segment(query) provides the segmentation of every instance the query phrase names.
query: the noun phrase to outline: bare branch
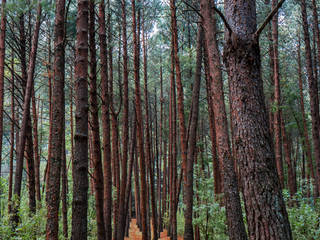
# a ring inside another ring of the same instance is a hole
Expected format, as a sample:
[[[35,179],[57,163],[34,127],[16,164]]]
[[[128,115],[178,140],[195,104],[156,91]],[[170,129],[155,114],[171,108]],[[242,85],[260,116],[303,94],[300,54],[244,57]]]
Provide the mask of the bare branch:
[[[276,14],[283,4],[285,0],[280,0],[282,1],[278,2],[277,6],[274,7],[274,8],[266,18],[263,23],[257,30],[254,35],[255,37],[259,37],[259,36],[265,27],[271,20],[275,14]]]

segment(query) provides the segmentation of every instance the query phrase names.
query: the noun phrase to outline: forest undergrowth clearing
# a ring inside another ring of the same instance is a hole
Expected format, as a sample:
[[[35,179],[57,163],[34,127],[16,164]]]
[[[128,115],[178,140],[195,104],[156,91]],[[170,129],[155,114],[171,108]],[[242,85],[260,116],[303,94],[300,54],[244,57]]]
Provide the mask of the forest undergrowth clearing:
[[[142,233],[138,227],[137,225],[137,221],[136,219],[132,219],[130,223],[129,236],[130,237],[125,237],[125,240],[141,240],[142,238]],[[158,239],[165,240],[170,240],[170,237],[169,237],[166,229],[164,229],[160,234],[160,238]],[[182,240],[183,238],[179,236],[178,239],[178,240]]]

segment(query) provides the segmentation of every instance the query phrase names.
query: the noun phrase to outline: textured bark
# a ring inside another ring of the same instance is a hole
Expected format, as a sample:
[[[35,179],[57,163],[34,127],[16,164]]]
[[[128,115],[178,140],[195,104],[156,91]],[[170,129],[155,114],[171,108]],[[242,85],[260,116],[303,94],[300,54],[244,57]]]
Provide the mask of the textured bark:
[[[99,3],[99,34],[100,56],[100,61],[101,67],[100,74],[101,78],[102,98],[102,114],[103,148],[103,154],[104,176],[104,217],[106,237],[107,240],[112,240],[112,229],[111,220],[112,216],[111,212],[112,204],[112,184],[111,161],[111,157],[110,134],[110,119],[108,81],[108,72],[107,68],[108,62],[106,48],[107,50],[106,37],[105,14],[105,4],[104,0]]]
[[[106,237],[105,232],[105,228],[103,210],[104,202],[103,195],[104,187],[102,166],[100,137],[99,124],[97,92],[96,57],[95,29],[95,4],[93,0],[90,0],[89,5],[89,35],[90,57],[90,74],[89,78],[90,82],[90,122],[92,137],[92,147],[93,173],[94,190],[95,198],[96,217],[97,227],[97,240],[105,240]]]
[[[74,162],[73,185],[72,219],[72,239],[76,240],[87,239],[87,220],[88,198],[88,87],[87,85],[88,69],[88,0],[79,0],[78,3],[77,26],[76,43],[75,75],[76,99],[76,112],[75,116],[76,122],[76,129],[74,138],[75,142],[75,157]]]
[[[50,155],[48,176],[46,197],[47,201],[47,214],[46,237],[47,240],[52,239],[57,239],[59,232],[59,219],[58,219],[60,199],[60,181],[63,149],[64,119],[64,97],[65,65],[64,44],[65,4],[65,0],[61,0],[57,2],[56,9],[56,13],[54,31],[54,63],[53,68],[54,74],[53,83],[52,100],[55,104],[52,105],[52,119],[51,126],[53,134],[52,137],[52,151]]]
[[[268,117],[264,100],[263,89],[263,83],[261,77],[261,67],[259,47],[259,41],[254,34],[256,30],[256,1],[252,0],[247,1],[225,0],[225,7],[226,17],[230,25],[233,32],[226,32],[226,42],[224,54],[224,61],[231,81],[230,88],[233,105],[233,111],[235,146],[235,151],[240,165],[249,236],[250,239],[292,239],[291,231],[287,213],[281,190],[279,178],[277,172],[274,152],[271,135],[268,126]]]
[[[40,1],[37,8],[37,18],[32,40],[32,46],[29,59],[29,68],[27,73],[23,79],[27,79],[24,97],[23,110],[23,116],[20,130],[19,139],[19,145],[17,150],[16,163],[16,171],[14,189],[14,193],[20,200],[23,163],[24,154],[26,143],[27,131],[28,119],[30,119],[30,105],[32,93],[34,78],[34,72],[37,52],[39,33],[40,27],[41,21],[40,23],[41,13],[41,6]],[[17,201],[13,207],[13,214],[12,219],[15,225],[19,220],[18,214],[19,208],[19,201]],[[22,24],[23,22],[23,15],[22,17]],[[20,26],[23,27],[23,24]]]
[[[275,148],[275,156],[277,169],[282,189],[284,186],[284,179],[283,168],[282,155],[281,126],[280,113],[281,115],[280,104],[281,99],[280,94],[280,83],[279,68],[278,37],[278,14],[275,14],[272,20],[272,36],[273,46],[272,48],[273,52],[272,57],[273,55],[273,71],[274,93],[274,102],[276,109],[274,116],[274,126]],[[272,0],[272,9],[277,5],[278,1],[279,0]]]
[[[194,160],[196,156],[196,149],[197,151],[196,143],[198,122],[199,108],[199,104],[200,86],[201,78],[202,52],[202,48],[204,35],[203,30],[201,23],[198,24],[197,43],[197,49],[195,79],[194,78],[192,97],[192,106],[190,130],[188,145],[187,159],[186,168],[186,175],[187,181],[184,187],[185,197],[185,202],[186,206],[184,214],[185,216],[184,239],[187,240],[187,239],[191,240],[194,238],[193,229],[192,219],[193,215],[193,172]]]
[[[306,65],[308,80],[309,86],[310,108],[311,112],[312,128],[312,135],[314,147],[314,154],[316,166],[315,176],[315,182],[319,183],[318,184],[318,189],[316,189],[315,196],[319,196],[320,186],[319,182],[320,156],[320,144],[319,127],[320,123],[319,108],[318,84],[314,76],[312,61],[311,47],[310,44],[310,38],[307,19],[306,0],[301,0],[301,7],[302,21],[304,36],[305,45]]]
[[[203,17],[203,21],[205,36],[205,44],[207,45],[209,62],[211,87],[212,100],[215,119],[217,147],[219,162],[223,170],[222,175],[224,183],[224,190],[228,227],[228,231],[230,239],[247,239],[245,228],[243,220],[238,189],[237,178],[235,173],[228,132],[228,126],[225,106],[223,88],[222,75],[220,67],[221,66],[220,59],[220,55],[215,35],[216,33],[216,25],[215,18],[209,13],[212,6],[209,0],[201,0],[200,7]],[[237,121],[234,117],[233,121]]]
[[[0,33],[0,178],[1,176],[2,155],[2,149],[3,129],[3,112],[4,92],[4,74],[5,54],[5,46],[6,26],[6,15],[5,10],[6,4],[6,0],[3,0],[1,4],[1,12]],[[0,214],[1,216],[1,211]]]
[[[132,25],[133,33],[134,55],[134,71],[135,93],[135,100],[137,119],[137,128],[138,148],[140,164],[139,166],[140,170],[140,178],[141,188],[140,195],[141,193],[140,202],[141,220],[142,236],[142,240],[146,240],[150,238],[148,236],[147,221],[147,208],[146,210],[147,202],[147,195],[146,176],[145,161],[144,148],[143,129],[142,108],[141,104],[140,81],[139,71],[140,53],[140,46],[139,44],[140,38],[138,33],[140,33],[139,24],[140,19],[136,15],[136,5],[135,0],[132,0]]]

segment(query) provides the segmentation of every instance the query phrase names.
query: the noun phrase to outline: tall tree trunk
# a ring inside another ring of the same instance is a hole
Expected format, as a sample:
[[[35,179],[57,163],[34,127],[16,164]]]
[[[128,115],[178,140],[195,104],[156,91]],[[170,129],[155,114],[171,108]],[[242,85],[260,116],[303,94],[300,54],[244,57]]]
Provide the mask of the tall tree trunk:
[[[38,121],[39,113],[37,113],[36,105],[36,101],[34,89],[33,88],[32,95],[32,106],[33,126],[33,139],[34,143],[33,148],[34,156],[34,160],[35,180],[35,186],[36,198],[40,208],[41,206],[41,201],[40,182],[40,157],[39,152],[38,133]]]
[[[132,0],[132,23],[133,33],[134,55],[134,70],[135,92],[135,100],[137,119],[137,131],[138,143],[140,166],[139,165],[140,173],[141,192],[140,203],[141,218],[142,236],[142,240],[149,240],[148,234],[147,223],[147,208],[146,210],[147,202],[147,192],[146,179],[145,158],[144,151],[143,128],[142,109],[141,104],[140,77],[139,73],[140,65],[140,43],[139,45],[140,38],[140,34],[139,36],[140,31],[139,26],[140,28],[140,18],[136,16],[136,5],[135,0]]]
[[[197,151],[196,143],[198,122],[199,106],[200,85],[201,79],[202,51],[204,33],[203,32],[202,23],[198,24],[197,43],[196,69],[195,73],[195,77],[193,85],[192,100],[192,113],[189,138],[188,145],[187,162],[186,167],[186,175],[187,181],[184,188],[185,196],[185,202],[186,206],[184,214],[185,216],[185,222],[184,239],[192,240],[194,236],[193,233],[193,226],[192,222],[193,212],[193,172],[194,160],[196,156],[196,149]]]
[[[283,162],[282,160],[281,129],[281,123],[280,116],[281,112],[280,107],[280,103],[281,99],[280,94],[280,81],[279,70],[278,37],[278,14],[275,14],[272,20],[272,34],[273,46],[272,48],[273,52],[272,57],[273,55],[273,70],[274,92],[274,102],[276,109],[274,116],[274,126],[275,148],[275,156],[277,169],[282,189],[284,186]],[[272,0],[272,9],[276,6],[279,0]]]
[[[78,3],[76,49],[75,71],[76,103],[76,130],[74,138],[75,142],[75,151],[73,183],[72,221],[72,239],[87,239],[87,220],[88,198],[88,87],[87,83],[88,71],[88,8],[89,0],[79,0]]]
[[[226,207],[226,211],[228,224],[228,231],[230,239],[247,239],[247,237],[243,220],[238,189],[237,177],[235,171],[230,145],[226,112],[224,98],[222,76],[220,58],[216,37],[216,24],[214,16],[211,15],[210,10],[212,7],[210,0],[201,0],[200,7],[203,17],[203,21],[206,45],[208,50],[209,65],[210,71],[211,90],[214,115],[215,119],[217,145],[219,162],[223,170],[222,175],[224,183],[224,191]],[[233,118],[234,122],[238,119]]]
[[[8,213],[11,214],[12,208],[12,202],[11,204],[12,199],[12,195],[13,175],[13,166],[14,150],[14,146],[15,136],[14,136],[16,120],[15,117],[16,114],[15,109],[15,81],[14,72],[15,74],[14,65],[15,67],[14,60],[14,55],[15,54],[11,53],[11,121],[11,129],[10,138],[11,142],[10,149],[10,164],[9,168],[8,193]],[[18,128],[17,131],[18,133]]]
[[[64,53],[65,49],[64,45],[65,37],[64,29],[65,19],[65,0],[58,0],[56,7],[56,13],[54,31],[54,64],[53,68],[54,72],[52,99],[55,104],[52,105],[52,119],[51,126],[53,134],[52,137],[52,151],[48,160],[49,167],[47,186],[47,214],[46,237],[47,240],[52,239],[57,239],[59,235],[59,219],[58,219],[60,199],[60,181],[62,161],[64,125],[64,92],[65,70],[65,55]]]
[[[90,77],[89,75],[90,83],[90,113],[91,117],[90,122],[92,137],[92,148],[94,185],[95,203],[96,210],[97,232],[98,230],[97,239],[100,240],[105,240],[106,237],[105,232],[105,228],[103,210],[104,202],[103,195],[104,187],[102,166],[101,155],[101,149],[100,138],[98,109],[97,90],[96,59],[95,27],[95,4],[93,0],[90,0],[89,5],[90,12],[89,17],[89,35],[90,57]]]
[[[309,137],[307,123],[305,111],[304,101],[303,84],[302,73],[301,52],[301,47],[300,34],[299,32],[298,41],[298,60],[297,58],[298,64],[298,77],[299,83],[300,103],[300,110],[302,114],[303,128],[303,142],[305,149],[305,151],[307,158],[307,163],[310,173],[311,177],[315,180],[315,176],[314,171],[312,156],[311,145],[309,139]],[[315,186],[316,190],[319,183],[315,181],[314,180]],[[303,160],[304,158],[305,154],[303,154]],[[305,179],[305,177],[302,178]]]
[[[33,86],[34,78],[34,72],[37,52],[39,33],[40,27],[41,21],[40,23],[41,13],[41,4],[39,0],[37,11],[37,18],[33,36],[32,41],[32,46],[29,59],[29,67],[26,79],[27,79],[25,91],[24,101],[23,108],[23,115],[19,137],[19,145],[17,150],[16,163],[16,171],[14,189],[14,193],[20,200],[21,189],[22,175],[24,154],[26,142],[28,119],[30,119],[30,105]],[[17,201],[13,207],[13,214],[12,219],[15,225],[19,220],[18,214],[19,208],[19,201]]]
[[[0,178],[1,176],[2,155],[2,149],[3,129],[3,113],[4,93],[4,78],[5,52],[5,47],[6,27],[6,15],[5,11],[6,5],[6,0],[3,0],[1,4],[1,12],[0,33]],[[0,215],[1,217],[1,213],[0,211]]]
[[[309,33],[307,15],[306,2],[305,0],[301,0],[301,5],[302,23],[303,27],[305,44],[306,64],[307,73],[309,85],[310,107],[311,112],[312,126],[312,135],[314,147],[315,162],[316,164],[315,180],[318,184],[315,194],[315,196],[318,196],[320,191],[319,177],[320,163],[320,144],[319,127],[320,123],[319,108],[318,84],[314,76],[312,62],[312,58]]]
[[[62,186],[61,190],[62,214],[62,215],[63,235],[65,239],[68,239],[68,212],[67,214],[68,208],[67,200],[68,190],[68,180],[67,171],[66,154],[66,150],[65,145],[66,147],[65,140],[65,117],[63,117],[63,129],[62,138],[61,167],[61,176],[62,182],[61,180]],[[65,111],[64,107],[63,110]]]
[[[145,125],[146,139],[145,143],[146,161],[146,165],[148,169],[150,182],[150,187],[151,203],[152,213],[153,235],[153,239],[157,239],[158,237],[156,203],[154,187],[154,170],[152,162],[151,162],[153,158],[151,152],[152,147],[151,145],[151,141],[150,132],[152,128],[150,128],[150,124],[149,119],[150,121],[149,108],[148,86],[147,63],[147,55],[146,36],[144,26],[144,18],[143,20],[142,35],[143,52],[143,56],[144,78],[144,90],[145,112]]]
[[[204,65],[205,71],[206,89],[207,97],[208,109],[209,117],[210,133],[212,148],[211,152],[212,154],[213,164],[214,186],[214,190],[216,195],[222,194],[223,190],[222,169],[222,167],[217,156],[217,146],[215,124],[215,120],[213,108],[213,101],[211,91],[212,93],[211,88],[210,75],[208,53],[207,48],[205,43],[203,48],[204,54]]]
[[[47,65],[48,83],[49,111],[49,123],[48,150],[48,154],[47,165],[46,165],[44,177],[46,184],[43,185],[43,191],[45,186],[47,187],[49,167],[50,163],[52,148],[52,102],[52,78],[53,76],[51,66],[51,57],[52,53],[51,48],[51,35],[49,30],[48,32],[48,61]]]
[[[126,222],[127,211],[126,204],[126,189],[130,186],[127,186],[127,169],[128,153],[129,131],[129,98],[128,93],[129,95],[128,88],[128,61],[127,38],[127,32],[126,9],[126,0],[121,0],[122,18],[122,30],[123,52],[123,106],[124,108],[122,121],[123,125],[122,134],[123,156],[121,164],[122,174],[120,192],[119,214],[118,223],[117,239],[120,240],[124,239]]]
[[[226,18],[229,23],[233,32],[227,31],[226,36],[226,41],[224,53],[224,60],[231,82],[230,86],[231,96],[233,103],[233,111],[232,113],[235,124],[234,134],[236,147],[235,151],[240,165],[248,228],[249,239],[292,239],[290,225],[280,185],[280,181],[277,172],[274,152],[271,135],[268,126],[268,116],[264,102],[263,87],[263,83],[261,77],[261,67],[259,47],[259,37],[256,33],[256,1],[252,0],[246,1],[225,0],[225,6]],[[247,21],[240,21],[243,16]]]
[[[287,168],[288,176],[287,174],[288,182],[288,186],[290,194],[290,196],[294,196],[296,192],[295,185],[294,170],[294,166],[293,161],[291,155],[291,151],[292,147],[290,143],[290,136],[286,130],[285,125],[285,123],[282,114],[281,119],[281,127],[283,142],[284,151],[285,155],[285,159],[287,164]]]
[[[108,64],[106,48],[107,50],[106,37],[105,14],[105,4],[104,0],[101,0],[99,4],[99,36],[100,54],[101,70],[100,74],[101,78],[102,96],[102,120],[103,142],[103,154],[104,176],[104,218],[106,237],[107,240],[112,240],[112,227],[111,222],[112,216],[111,212],[112,204],[112,184],[111,161],[111,157],[110,134],[110,119],[109,102],[108,79],[108,71],[107,66]]]

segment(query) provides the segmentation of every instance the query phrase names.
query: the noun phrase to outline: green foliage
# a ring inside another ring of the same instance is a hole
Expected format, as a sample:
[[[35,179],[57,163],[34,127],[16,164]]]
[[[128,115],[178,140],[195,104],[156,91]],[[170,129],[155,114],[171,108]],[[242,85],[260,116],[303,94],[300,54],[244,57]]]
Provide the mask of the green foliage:
[[[303,201],[299,203],[299,206],[292,207],[287,209],[288,210],[289,218],[291,225],[294,240],[295,239],[303,240],[320,239],[320,216],[319,209],[316,210],[316,209],[306,202],[304,201]]]
[[[198,225],[200,230],[201,239],[205,239],[207,235],[208,239],[228,239],[227,234],[227,228],[226,221],[225,208],[222,206],[215,200],[217,196],[214,195],[214,183],[212,178],[208,178],[200,174],[199,166],[197,166],[195,173],[197,175],[196,180],[198,186],[195,190],[195,194],[197,195],[196,200],[194,206],[194,210],[195,216],[193,220],[194,225]]]

